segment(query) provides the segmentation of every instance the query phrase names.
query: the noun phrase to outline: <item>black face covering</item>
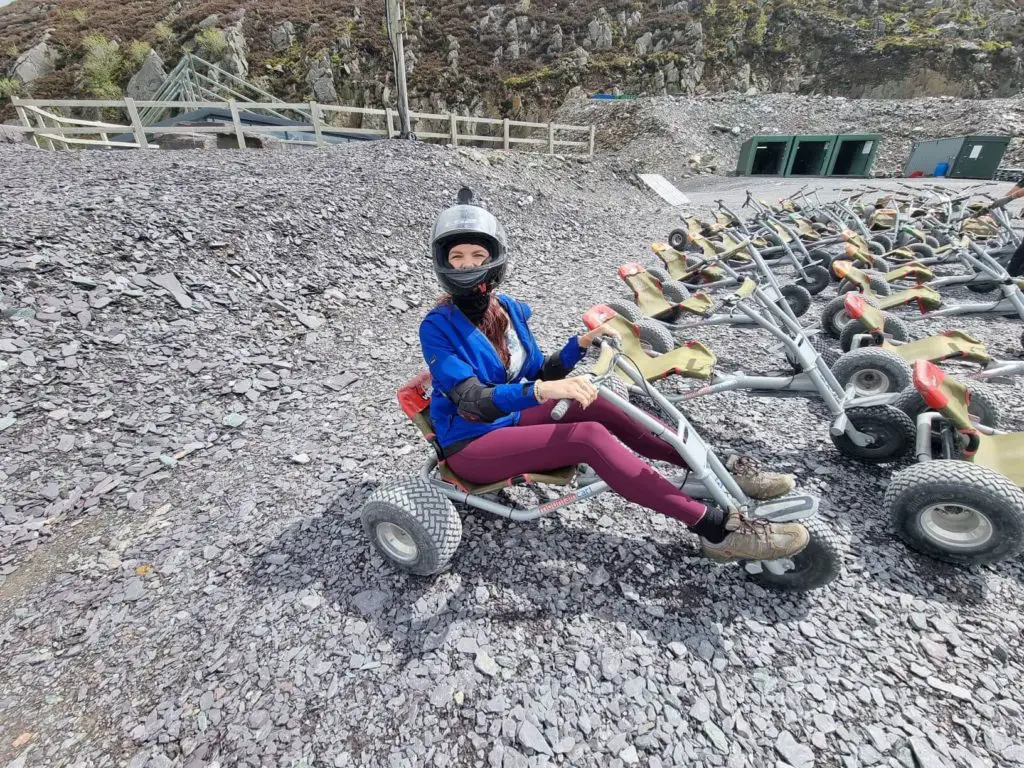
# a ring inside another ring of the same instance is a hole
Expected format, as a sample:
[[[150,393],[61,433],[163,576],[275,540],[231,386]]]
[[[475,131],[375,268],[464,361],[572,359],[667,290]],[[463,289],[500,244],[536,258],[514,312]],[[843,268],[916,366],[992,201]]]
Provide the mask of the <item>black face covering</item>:
[[[480,292],[475,290],[472,294],[456,295],[452,297],[452,303],[465,314],[468,319],[475,325],[479,325],[491,301],[491,291]]]

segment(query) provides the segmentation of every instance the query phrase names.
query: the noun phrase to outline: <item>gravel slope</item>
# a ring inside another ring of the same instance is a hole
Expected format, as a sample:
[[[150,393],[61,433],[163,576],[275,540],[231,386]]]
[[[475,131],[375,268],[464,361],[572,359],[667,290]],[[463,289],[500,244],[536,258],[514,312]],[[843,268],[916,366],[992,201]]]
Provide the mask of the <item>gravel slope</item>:
[[[463,182],[471,185],[508,226],[516,257],[507,289],[534,306],[535,330],[548,349],[578,328],[580,314],[594,302],[623,294],[614,269],[625,260],[652,264],[649,242],[664,238],[678,216],[617,172],[614,162],[494,154],[377,142],[349,149],[285,153],[46,153],[0,146],[0,418],[15,421],[0,432],[0,654],[0,763],[20,766],[455,765],[1002,766],[1024,761],[1021,563],[964,571],[917,556],[892,538],[879,506],[889,471],[841,460],[830,445],[823,410],[811,403],[722,395],[694,403],[693,416],[714,444],[751,452],[824,497],[825,514],[850,548],[844,576],[829,589],[804,596],[777,596],[697,557],[696,541],[679,524],[607,496],[531,525],[512,525],[469,514],[454,568],[432,581],[400,577],[373,555],[358,525],[358,506],[373,486],[417,468],[427,449],[395,404],[395,389],[421,367],[415,328],[437,292],[424,257],[429,224]],[[723,359],[756,371],[771,368],[779,354],[754,333],[717,327],[699,334]],[[968,317],[954,324],[978,334],[999,357],[1021,354],[1007,320]],[[741,203],[746,180],[703,179],[687,191],[700,206],[720,196]],[[997,390],[1013,428],[1024,429],[1023,383]],[[779,195],[791,182],[770,182],[762,196]]]

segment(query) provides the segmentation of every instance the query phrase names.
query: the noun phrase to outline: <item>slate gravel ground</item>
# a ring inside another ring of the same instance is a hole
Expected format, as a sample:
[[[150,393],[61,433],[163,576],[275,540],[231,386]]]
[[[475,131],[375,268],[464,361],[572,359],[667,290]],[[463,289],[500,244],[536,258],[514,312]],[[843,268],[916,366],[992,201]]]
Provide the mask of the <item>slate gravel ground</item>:
[[[678,223],[677,214],[637,187],[613,160],[576,160],[378,142],[349,149],[302,152],[46,153],[0,146],[0,581],[0,765],[23,766],[623,766],[1003,766],[1024,762],[1021,564],[961,570],[915,555],[893,539],[879,507],[889,471],[839,459],[827,437],[825,413],[814,403],[722,395],[693,403],[693,417],[716,446],[751,452],[825,497],[825,514],[850,547],[843,578],[826,591],[780,597],[698,557],[696,541],[674,522],[607,496],[534,524],[513,525],[466,513],[463,544],[450,571],[430,581],[398,575],[371,552],[358,523],[358,506],[374,486],[417,469],[427,449],[395,403],[395,389],[421,367],[415,328],[437,293],[424,253],[432,218],[468,182],[507,225],[515,250],[508,290],[534,305],[534,326],[547,349],[576,330],[588,305],[623,293],[614,269],[625,260],[653,264],[649,245]],[[767,370],[780,355],[753,331],[716,328],[698,334],[728,364]],[[1000,356],[1020,355],[1009,322],[968,317],[951,323],[977,333]],[[704,179],[688,191],[700,207],[719,196],[738,204],[746,181]],[[1013,428],[1024,429],[1021,382],[996,390]],[[758,189],[773,197],[798,184],[766,181]]]

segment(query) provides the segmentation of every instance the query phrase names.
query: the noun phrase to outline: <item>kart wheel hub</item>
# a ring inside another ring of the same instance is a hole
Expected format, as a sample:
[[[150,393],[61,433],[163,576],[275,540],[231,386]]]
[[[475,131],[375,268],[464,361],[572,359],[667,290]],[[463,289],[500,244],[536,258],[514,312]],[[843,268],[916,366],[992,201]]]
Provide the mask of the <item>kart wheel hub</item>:
[[[406,530],[398,525],[390,522],[380,522],[376,528],[376,538],[389,557],[398,562],[405,563],[415,562],[418,556],[418,548],[414,540]]]
[[[963,549],[972,549],[985,545],[994,535],[994,529],[988,517],[972,507],[953,504],[936,504],[923,509],[920,517],[921,527],[926,536],[944,548],[952,550]]]

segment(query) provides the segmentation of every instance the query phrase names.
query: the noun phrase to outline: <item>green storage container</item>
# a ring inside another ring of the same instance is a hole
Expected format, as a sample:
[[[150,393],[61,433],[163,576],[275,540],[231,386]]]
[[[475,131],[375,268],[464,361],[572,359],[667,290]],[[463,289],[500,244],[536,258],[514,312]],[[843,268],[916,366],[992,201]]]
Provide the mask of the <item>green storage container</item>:
[[[940,165],[945,165],[947,169],[946,176],[950,178],[993,179],[1011,138],[1007,136],[989,135],[970,135],[915,143],[911,156],[904,168],[903,175],[908,176],[914,175],[933,176]]]
[[[736,171],[737,175],[743,176],[760,175],[779,176],[784,175],[788,161],[790,150],[793,140],[793,136],[779,135],[763,135],[750,138],[742,145]]]
[[[837,139],[837,135],[803,135],[794,137],[785,171],[785,176],[824,176]]]
[[[842,134],[837,136],[832,153],[827,163],[825,175],[832,177],[849,177],[866,178],[871,176],[881,137],[876,134]]]

